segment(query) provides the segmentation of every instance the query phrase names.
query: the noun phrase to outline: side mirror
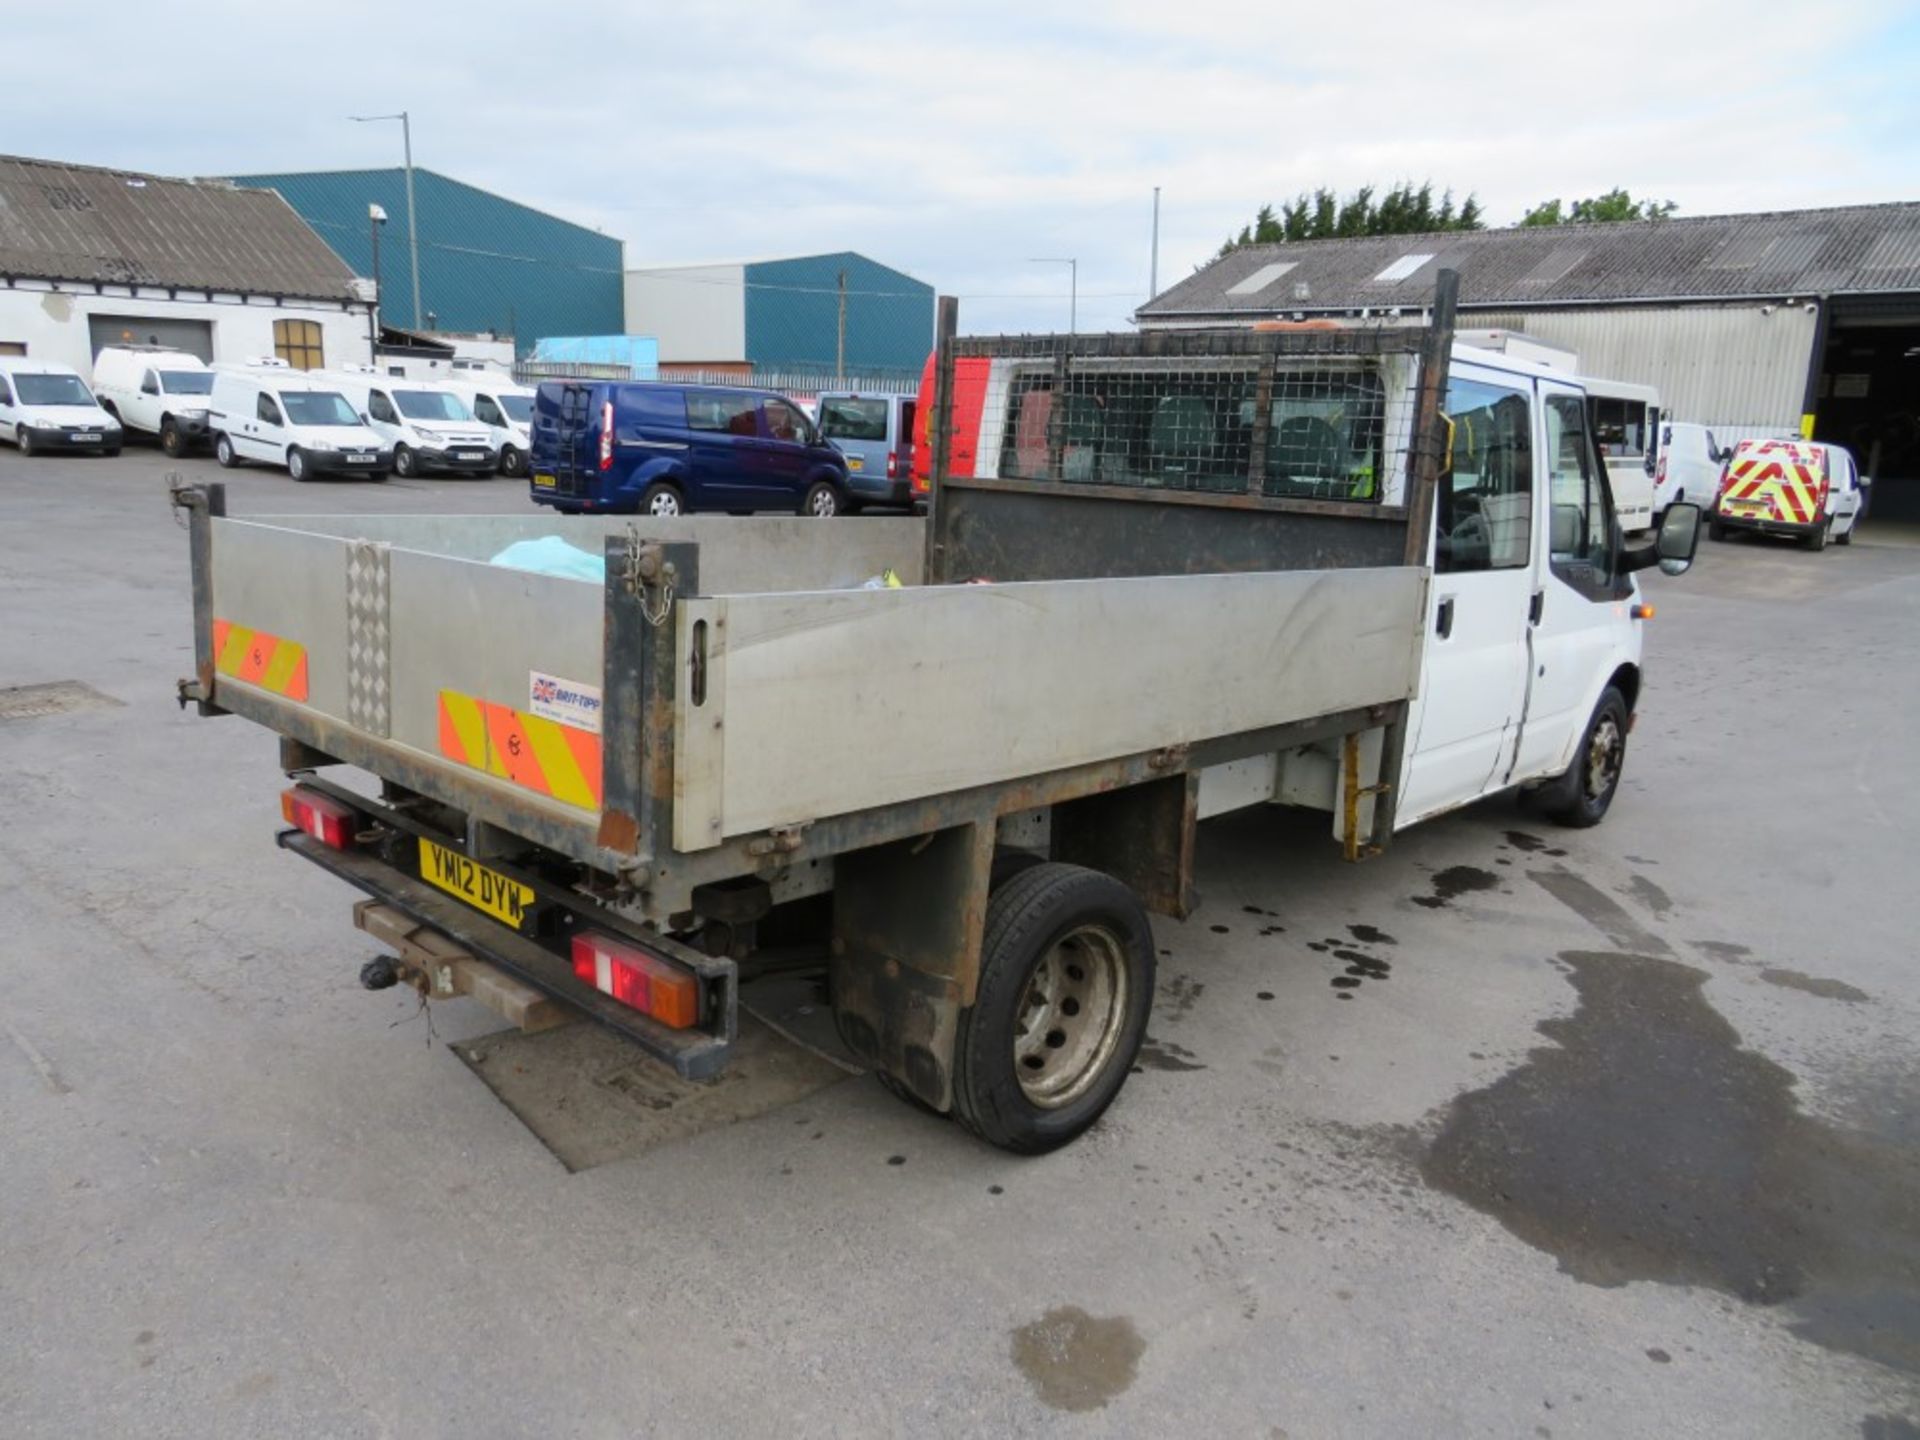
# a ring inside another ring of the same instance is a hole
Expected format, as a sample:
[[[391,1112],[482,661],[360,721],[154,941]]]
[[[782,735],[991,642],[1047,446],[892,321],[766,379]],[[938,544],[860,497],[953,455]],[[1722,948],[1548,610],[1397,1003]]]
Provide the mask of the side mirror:
[[[369,425],[372,423],[369,415],[365,412],[359,412],[359,421],[364,425]]]
[[[1623,556],[1622,570],[1637,570],[1657,564],[1662,573],[1673,576],[1684,574],[1693,562],[1699,539],[1701,508],[1691,503],[1678,502],[1669,506],[1663,516],[1653,544]]]

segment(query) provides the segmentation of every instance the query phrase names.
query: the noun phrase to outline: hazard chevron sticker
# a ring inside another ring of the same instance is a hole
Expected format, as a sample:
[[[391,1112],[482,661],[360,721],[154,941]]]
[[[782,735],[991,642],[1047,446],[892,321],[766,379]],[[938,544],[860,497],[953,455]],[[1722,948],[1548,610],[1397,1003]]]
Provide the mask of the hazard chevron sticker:
[[[308,660],[305,646],[285,638],[216,618],[213,627],[215,667],[219,673],[298,702],[306,702],[309,692]]]
[[[447,758],[575,807],[597,812],[602,804],[602,738],[588,731],[450,690],[439,691],[438,732],[439,751]]]

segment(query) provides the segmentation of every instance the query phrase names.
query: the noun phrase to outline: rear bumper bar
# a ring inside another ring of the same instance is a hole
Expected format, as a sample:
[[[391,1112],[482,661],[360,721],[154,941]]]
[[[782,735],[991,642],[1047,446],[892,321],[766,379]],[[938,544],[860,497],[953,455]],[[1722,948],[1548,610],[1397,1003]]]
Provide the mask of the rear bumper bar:
[[[717,1074],[728,1061],[737,1028],[737,969],[730,960],[712,958],[673,941],[654,936],[643,943],[700,976],[703,987],[703,1025],[697,1029],[673,1030],[576,979],[568,959],[367,852],[335,850],[302,831],[290,830],[279,833],[278,843],[530,985],[573,1006],[625,1036],[686,1079],[701,1080]]]

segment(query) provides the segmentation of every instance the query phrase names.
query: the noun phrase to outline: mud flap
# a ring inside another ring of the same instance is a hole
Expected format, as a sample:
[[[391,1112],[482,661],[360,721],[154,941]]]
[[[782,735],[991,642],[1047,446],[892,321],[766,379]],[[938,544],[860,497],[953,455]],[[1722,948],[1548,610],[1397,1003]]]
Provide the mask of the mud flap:
[[[929,1106],[944,1112],[952,1105],[952,1061],[959,1014],[973,999],[985,919],[995,828],[991,816],[919,838],[840,855],[835,862],[834,934],[830,978],[835,1015],[843,1040],[861,1061],[893,1076]]]

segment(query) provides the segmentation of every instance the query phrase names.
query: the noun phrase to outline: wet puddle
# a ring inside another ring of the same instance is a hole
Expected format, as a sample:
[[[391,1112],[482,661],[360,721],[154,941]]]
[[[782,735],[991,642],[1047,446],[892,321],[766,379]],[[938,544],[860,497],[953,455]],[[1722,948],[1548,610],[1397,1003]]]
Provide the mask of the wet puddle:
[[[1148,1035],[1144,1038],[1136,1056],[1136,1068],[1179,1073],[1206,1069],[1205,1064],[1199,1063],[1192,1052],[1177,1044]]]
[[[1429,895],[1412,897],[1415,904],[1428,908],[1442,908],[1461,895],[1498,889],[1499,877],[1492,872],[1471,866],[1461,865],[1441,870],[1432,877],[1433,893]]]
[[[1420,1166],[1427,1182],[1495,1218],[1517,1237],[1558,1259],[1562,1270],[1582,1282],[1609,1287],[1643,1281],[1711,1287],[1755,1305],[1786,1306],[1794,1331],[1816,1343],[1920,1374],[1920,1150],[1831,1126],[1800,1111],[1791,1073],[1743,1046],[1738,1032],[1704,999],[1705,972],[1661,956],[1574,950],[1561,957],[1580,1002],[1573,1015],[1538,1025],[1549,1042],[1498,1082],[1456,1099]]]
[[[1084,1412],[1101,1408],[1132,1385],[1146,1345],[1132,1321],[1125,1317],[1096,1318],[1075,1305],[1050,1310],[1040,1319],[1013,1331],[1011,1357],[1043,1403],[1057,1410]]]

